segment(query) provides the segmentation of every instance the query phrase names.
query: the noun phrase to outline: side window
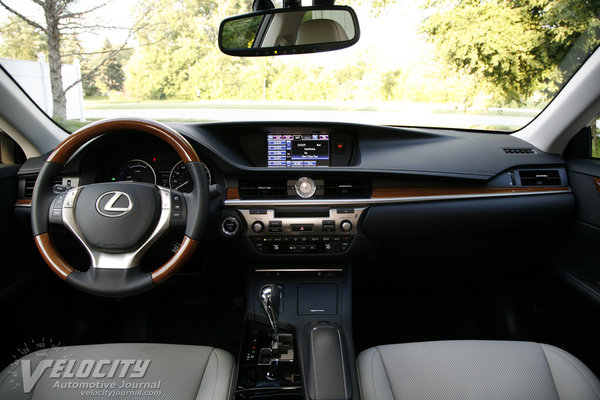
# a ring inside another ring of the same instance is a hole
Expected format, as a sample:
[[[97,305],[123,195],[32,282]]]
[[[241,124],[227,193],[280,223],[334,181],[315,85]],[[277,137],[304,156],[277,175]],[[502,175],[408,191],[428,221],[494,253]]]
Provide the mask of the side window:
[[[597,117],[591,125],[590,128],[592,138],[591,139],[592,151],[591,153],[593,158],[600,158],[600,117]]]
[[[6,134],[0,130],[0,165],[7,165],[22,164],[26,159],[25,155],[19,145],[11,138]]]

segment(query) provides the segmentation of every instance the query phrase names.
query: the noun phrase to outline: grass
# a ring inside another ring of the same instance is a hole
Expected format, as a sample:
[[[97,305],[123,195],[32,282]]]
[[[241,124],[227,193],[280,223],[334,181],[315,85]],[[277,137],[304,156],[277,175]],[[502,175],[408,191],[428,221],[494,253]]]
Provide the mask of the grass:
[[[75,120],[57,121],[58,124],[62,127],[69,132],[73,132],[90,123],[96,121],[96,119],[90,119],[83,122],[79,120]]]
[[[377,107],[361,107],[358,109],[354,107],[320,104],[281,104],[262,102],[241,102],[237,103],[223,102],[201,102],[179,101],[174,100],[170,101],[158,101],[130,102],[103,101],[91,100],[84,100],[84,107],[88,109],[116,110],[121,109],[263,109],[286,110],[295,110],[299,109],[306,110],[331,110],[335,111],[354,110],[376,111]]]
[[[424,109],[431,113],[452,114],[465,114],[464,108],[443,104],[396,102],[366,102],[359,103],[329,102],[303,102],[283,101],[279,102],[273,101],[192,101],[172,100],[131,102],[123,101],[114,101],[99,99],[85,99],[84,103],[85,109],[94,110],[144,109],[246,109],[269,110],[295,110],[318,111],[407,111],[415,109]],[[469,109],[467,114],[476,115],[530,116],[536,116],[539,110],[529,109],[498,109]]]
[[[165,122],[215,122],[211,110],[270,110],[283,112],[288,111],[319,111],[342,112],[335,118],[343,118],[342,113],[353,112],[357,113],[364,112],[369,116],[371,123],[390,123],[390,115],[399,114],[398,120],[402,120],[401,114],[408,117],[408,121],[415,121],[415,116],[422,115],[436,115],[440,116],[447,115],[462,121],[462,116],[519,117],[533,117],[540,111],[533,108],[507,108],[469,109],[465,111],[462,107],[452,104],[414,103],[398,101],[386,102],[346,102],[254,101],[229,101],[225,100],[211,101],[202,100],[194,101],[173,100],[153,101],[123,101],[109,100],[104,97],[85,98],[84,107],[92,113],[96,110],[117,110],[116,113],[96,113],[97,116],[119,114],[119,110],[124,110],[122,114],[136,115],[136,110],[184,110],[183,112],[157,112],[155,119]],[[452,123],[453,127],[459,128],[506,131],[513,131],[521,127],[509,125],[498,121],[488,124],[479,122],[478,124],[460,123],[456,126]],[[91,119],[87,122],[69,121],[62,125],[69,131],[74,131],[95,120]],[[206,112],[198,112],[197,118],[188,118],[194,114],[191,110],[210,110]],[[423,122],[416,122],[425,126],[430,126]],[[378,112],[383,116],[380,122]],[[166,117],[172,114],[178,118]],[[154,113],[146,111],[146,116]],[[429,120],[425,117],[423,121]],[[185,110],[190,110],[189,114]]]

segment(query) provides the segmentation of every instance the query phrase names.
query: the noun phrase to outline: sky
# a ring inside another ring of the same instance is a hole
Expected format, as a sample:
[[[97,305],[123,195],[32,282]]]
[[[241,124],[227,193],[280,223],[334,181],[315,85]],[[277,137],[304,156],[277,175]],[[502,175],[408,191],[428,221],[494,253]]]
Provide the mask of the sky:
[[[313,61],[324,65],[349,61],[360,52],[366,49],[375,49],[382,54],[377,55],[383,64],[398,65],[408,57],[418,57],[426,43],[417,36],[417,27],[421,19],[418,1],[398,1],[395,5],[391,6],[375,19],[367,6],[353,6],[358,15],[361,31],[361,37],[358,43],[350,49],[321,54],[317,57],[312,55]],[[111,25],[128,27],[132,24],[131,11],[138,0],[113,0],[94,13],[95,18]],[[101,30],[93,34],[82,34],[80,39],[86,50],[91,51],[101,48],[106,37],[115,45],[121,44],[126,38],[127,30]],[[37,21],[43,21],[42,9],[29,0],[5,0],[7,4]],[[86,10],[106,0],[80,0],[74,10]],[[0,24],[10,15],[6,10],[0,7]],[[310,5],[311,0],[303,0],[303,5]],[[394,27],[393,35],[390,31],[390,25]]]
[[[95,19],[114,26],[130,27],[131,23],[131,11],[137,0],[110,0],[105,6],[93,13]],[[106,37],[116,45],[126,39],[126,30],[102,30],[94,34],[87,34],[79,36],[82,43],[87,50],[94,50],[102,47]],[[28,0],[4,0],[7,5],[37,22],[43,22],[43,15],[41,7]],[[106,0],[80,0],[74,8],[73,6],[73,11],[78,11],[90,9],[99,4],[106,2]],[[0,25],[12,14],[0,6]]]

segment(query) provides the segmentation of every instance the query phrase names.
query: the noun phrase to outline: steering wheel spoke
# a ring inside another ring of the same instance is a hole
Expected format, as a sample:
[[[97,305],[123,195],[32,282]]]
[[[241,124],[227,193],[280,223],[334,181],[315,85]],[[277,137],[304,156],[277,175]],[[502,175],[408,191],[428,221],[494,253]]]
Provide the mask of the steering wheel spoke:
[[[72,188],[62,197],[56,196],[49,214],[58,220],[57,209],[60,213],[60,220],[82,244],[89,254],[91,262],[91,268],[108,269],[129,269],[138,266],[141,259],[148,249],[174,225],[171,221],[175,220],[173,208],[175,195],[167,188],[157,186],[160,196],[160,209],[157,224],[146,239],[134,248],[128,251],[107,251],[99,248],[86,239],[86,235],[82,230],[77,220],[76,206],[79,195],[82,191],[83,187]],[[113,204],[110,204],[111,198],[108,203],[103,206],[110,205],[112,209],[121,210]],[[179,215],[178,219],[183,221],[181,225],[185,226],[185,220]],[[79,207],[88,207],[88,204],[80,204]],[[178,207],[180,213],[184,207]],[[95,207],[100,207],[99,201]],[[103,212],[100,208],[97,212]]]

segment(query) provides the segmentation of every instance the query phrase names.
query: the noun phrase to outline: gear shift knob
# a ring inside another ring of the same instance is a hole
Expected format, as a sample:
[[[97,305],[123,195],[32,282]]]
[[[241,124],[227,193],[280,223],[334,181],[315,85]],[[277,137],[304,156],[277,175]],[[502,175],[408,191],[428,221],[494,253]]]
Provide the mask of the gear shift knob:
[[[267,284],[262,287],[259,294],[259,300],[268,319],[273,331],[273,340],[278,343],[279,340],[278,324],[281,299],[281,290],[279,286],[275,284]]]

